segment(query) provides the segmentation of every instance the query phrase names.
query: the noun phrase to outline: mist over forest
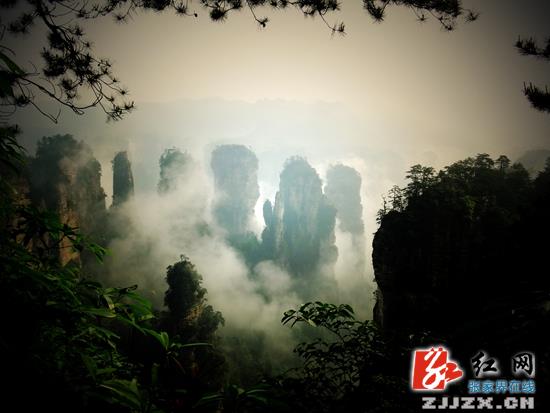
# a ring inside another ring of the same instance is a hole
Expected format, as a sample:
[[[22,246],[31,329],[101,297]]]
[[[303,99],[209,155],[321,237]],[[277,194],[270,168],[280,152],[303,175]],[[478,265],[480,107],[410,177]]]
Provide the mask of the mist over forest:
[[[0,410],[126,413],[394,413],[467,408],[524,409],[547,412],[550,404],[550,350],[545,333],[550,323],[550,280],[547,275],[550,244],[550,123],[548,3],[541,1],[486,0],[367,0],[357,3],[317,0],[278,1],[11,0],[0,3],[0,309],[0,362],[5,374]]]
[[[135,129],[136,138],[89,138],[88,143],[71,134],[45,136],[37,130],[22,136],[31,155],[18,191],[30,203],[57,212],[62,222],[81,230],[110,251],[101,264],[89,253],[76,251],[67,240],[54,248],[62,266],[78,265],[99,282],[117,287],[132,286],[152,303],[161,330],[177,337],[213,343],[213,350],[193,350],[191,362],[198,371],[195,385],[198,393],[219,388],[224,380],[245,388],[299,367],[306,341],[331,340],[330,321],[325,332],[312,327],[319,311],[354,311],[354,318],[370,326],[372,322],[388,331],[413,331],[412,342],[417,331],[448,335],[457,343],[492,326],[466,322],[460,331],[446,330],[460,320],[477,320],[479,312],[493,313],[491,325],[507,325],[510,321],[497,315],[502,305],[523,308],[515,315],[520,319],[544,305],[546,281],[537,277],[543,265],[535,239],[545,231],[548,166],[545,150],[526,151],[517,163],[502,155],[477,154],[438,170],[418,164],[407,168],[404,163],[423,157],[438,163],[436,154],[392,150],[374,139],[371,148],[354,149],[352,139],[331,143],[327,137],[316,147],[313,136],[325,124],[324,134],[337,134],[339,121],[322,119],[318,114],[328,107],[337,113],[338,106],[317,104],[302,128],[297,118],[281,128],[296,127],[303,138],[296,145],[291,137],[263,145],[256,129],[241,138],[216,137],[216,127],[194,126],[206,137],[176,138],[165,125],[166,135],[153,140],[146,129]],[[305,303],[301,310],[312,325],[289,329],[280,316]],[[507,304],[473,298],[472,286],[481,291],[491,291]],[[285,112],[285,103],[256,104],[263,110]],[[522,326],[526,338],[535,333],[537,323],[533,319]],[[341,389],[339,380],[329,396],[330,401]],[[325,303],[337,306],[332,309],[314,308]],[[465,296],[471,296],[468,310],[462,304]],[[183,123],[181,134],[194,136]],[[507,348],[518,343],[506,336]],[[304,110],[304,106],[288,103],[290,108]],[[356,401],[341,399],[337,405]],[[68,128],[74,134],[86,131]],[[116,133],[107,126],[104,133]],[[521,245],[512,240],[526,239]],[[268,124],[274,121],[270,112]]]
[[[224,315],[225,324],[220,333],[229,337],[250,334],[259,336],[265,343],[263,351],[289,353],[298,342],[288,329],[280,325],[279,318],[284,311],[303,302],[317,300],[352,304],[360,318],[371,318],[374,305],[374,278],[366,263],[367,251],[362,201],[362,177],[353,167],[337,163],[328,166],[324,180],[304,157],[293,156],[281,165],[280,184],[273,195],[261,194],[258,176],[261,165],[255,153],[245,145],[223,144],[215,146],[208,163],[202,163],[187,151],[174,147],[165,149],[157,161],[157,184],[145,190],[138,181],[143,174],[135,174],[129,151],[118,151],[107,168],[101,169],[89,146],[68,135],[58,135],[38,140],[36,157],[30,164],[30,197],[34,202],[59,210],[64,219],[91,235],[109,249],[110,254],[99,268],[88,262],[97,277],[110,285],[134,285],[159,308],[164,308],[165,268],[184,255],[195,265],[208,292],[208,301]],[[63,264],[82,258],[61,250]],[[108,197],[99,182],[111,180],[112,196]]]

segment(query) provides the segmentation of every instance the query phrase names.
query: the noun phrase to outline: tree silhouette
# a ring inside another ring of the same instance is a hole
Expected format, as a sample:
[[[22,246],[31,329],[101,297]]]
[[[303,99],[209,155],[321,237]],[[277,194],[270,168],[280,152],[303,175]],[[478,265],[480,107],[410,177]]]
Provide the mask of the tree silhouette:
[[[534,38],[523,39],[519,37],[515,45],[520,53],[526,56],[533,56],[546,61],[550,63],[550,36],[542,46],[538,44]],[[542,112],[550,112],[550,93],[547,85],[543,89],[529,82],[529,84],[524,84],[523,92],[533,107]]]
[[[211,306],[206,304],[206,297],[207,291],[202,285],[202,277],[197,271],[195,266],[183,255],[180,261],[167,267],[166,280],[169,287],[165,294],[165,304],[169,310],[168,317],[163,325],[171,334],[178,335],[186,340],[195,339],[206,341],[212,340],[213,336],[219,325],[224,323],[221,313],[214,310]]]
[[[193,264],[186,258],[182,257],[180,261],[168,267],[166,279],[169,287],[165,295],[165,304],[173,316],[182,319],[188,317],[192,310],[202,305],[206,291],[201,285],[202,277],[196,270]]]
[[[19,107],[32,106],[56,123],[64,106],[81,115],[89,108],[100,107],[110,120],[119,120],[134,108],[134,102],[128,99],[128,91],[112,71],[111,60],[96,55],[92,46],[92,42],[85,33],[81,23],[105,16],[111,16],[121,23],[142,10],[172,11],[178,15],[198,17],[198,13],[190,8],[188,0],[4,0],[0,4],[0,11],[11,11],[0,19],[0,118],[8,119]],[[345,33],[345,26],[343,22],[330,23],[325,16],[340,9],[340,3],[335,0],[200,0],[199,7],[208,11],[211,21],[224,21],[230,12],[248,9],[260,27],[266,27],[269,18],[256,15],[259,9],[295,9],[307,17],[319,17],[333,33]],[[377,21],[383,21],[387,7],[396,6],[409,8],[421,22],[432,16],[447,30],[452,30],[461,16],[467,21],[475,20],[477,14],[464,8],[461,0],[363,0],[363,7],[370,16]],[[21,66],[17,61],[17,50],[11,50],[5,44],[7,37],[27,34],[39,26],[46,30],[46,40],[41,52],[42,64],[30,70]],[[45,96],[58,103],[60,110],[56,113],[47,112],[38,105],[36,98],[41,95]]]
[[[435,172],[434,168],[430,167],[425,167],[417,164],[411,167],[411,168],[407,173],[406,178],[410,181],[406,188],[404,192],[406,196],[410,198],[418,196],[422,194],[424,190],[428,188],[435,180]]]
[[[210,344],[206,346],[200,346],[180,355],[177,359],[182,369],[173,372],[172,384],[177,383],[182,387],[189,389],[189,395],[199,395],[207,391],[211,391],[220,387],[223,378],[224,358],[215,345],[219,341],[215,331],[225,323],[222,314],[207,303],[206,295],[207,291],[202,285],[202,277],[197,271],[195,267],[185,256],[181,256],[180,261],[167,267],[166,279],[168,286],[164,302],[169,311],[161,314],[160,327],[170,335],[186,343],[194,343]]]
[[[394,189],[398,196],[398,202],[387,203],[379,215],[381,225],[373,240],[373,264],[378,285],[384,297],[379,303],[379,309],[387,309],[378,314],[378,319],[389,326],[395,323],[415,328],[444,329],[461,319],[461,323],[492,303],[514,294],[528,296],[533,290],[546,288],[546,280],[541,275],[548,243],[542,235],[548,227],[548,188],[544,170],[534,182],[521,164],[511,164],[509,159],[503,155],[494,160],[486,153],[451,164],[435,174],[432,168],[414,166],[408,173],[409,184],[401,191]],[[468,308],[457,304],[468,296]],[[446,307],[442,313],[435,309]]]

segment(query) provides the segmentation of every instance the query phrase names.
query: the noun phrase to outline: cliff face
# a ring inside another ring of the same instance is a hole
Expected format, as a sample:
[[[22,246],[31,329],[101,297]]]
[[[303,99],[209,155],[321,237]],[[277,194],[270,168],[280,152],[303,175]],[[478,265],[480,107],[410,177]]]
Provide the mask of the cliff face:
[[[158,186],[158,193],[163,194],[177,190],[179,182],[190,172],[193,166],[191,156],[186,152],[182,152],[176,148],[172,148],[170,149],[166,149],[159,160],[160,172],[160,178]]]
[[[291,158],[286,164],[280,178],[280,186],[272,208],[269,202],[264,203],[264,218],[266,227],[262,235],[262,239],[265,245],[271,247],[271,257],[290,273],[300,280],[307,282],[332,266],[336,260],[338,253],[334,243],[335,209],[331,206],[323,193],[321,180],[315,170],[303,158]]]
[[[536,194],[539,180],[531,182],[527,171],[519,165],[499,165],[486,158],[480,157],[459,162],[446,168],[418,192],[412,184],[405,188],[406,198],[401,209],[389,211],[384,215],[373,242],[373,262],[379,297],[375,310],[375,319],[387,329],[405,331],[431,331],[440,334],[456,334],[460,329],[463,338],[489,336],[500,331],[500,341],[513,339],[518,334],[510,331],[512,325],[528,334],[528,323],[540,316],[541,292],[548,291],[548,277],[541,277],[547,264],[541,246],[548,248],[548,238],[542,235],[548,230],[548,209],[537,204],[536,199],[548,199],[549,185],[541,192],[547,195]],[[549,167],[545,175],[550,176]]]
[[[367,269],[365,252],[366,248],[366,241],[364,231],[364,225],[362,216],[363,208],[361,201],[361,188],[362,180],[358,171],[348,166],[339,164],[329,168],[326,176],[327,182],[325,188],[325,193],[329,201],[336,209],[336,214],[339,232],[337,241],[342,249],[336,267],[339,292],[339,298],[343,301],[351,304],[357,308],[369,308],[365,315],[370,315],[373,304],[373,290],[367,282]]]
[[[89,148],[83,142],[78,142],[69,135],[58,135],[44,138],[38,143],[36,157],[30,162],[30,196],[33,203],[58,213],[62,223],[78,228],[84,233],[96,239],[101,232],[105,216],[105,194],[100,184],[101,174],[101,167]],[[59,253],[61,264],[80,260],[79,253],[72,250],[70,241],[65,239],[59,247]]]
[[[325,187],[325,193],[327,198],[336,209],[339,222],[339,227],[341,231],[357,235],[364,233],[364,226],[362,216],[362,208],[360,192],[361,186],[361,175],[354,169],[344,165],[336,165],[329,168],[327,175],[327,183]]]
[[[112,206],[115,207],[120,205],[132,198],[134,194],[134,181],[130,162],[126,151],[117,152],[112,162],[113,170],[113,201]]]
[[[212,152],[211,165],[214,175],[214,181],[217,198],[214,207],[214,215],[218,223],[228,231],[229,236],[242,235],[249,231],[249,222],[253,215],[254,208],[259,197],[259,189],[257,173],[258,169],[258,160],[255,154],[249,149],[241,145],[220,145]]]

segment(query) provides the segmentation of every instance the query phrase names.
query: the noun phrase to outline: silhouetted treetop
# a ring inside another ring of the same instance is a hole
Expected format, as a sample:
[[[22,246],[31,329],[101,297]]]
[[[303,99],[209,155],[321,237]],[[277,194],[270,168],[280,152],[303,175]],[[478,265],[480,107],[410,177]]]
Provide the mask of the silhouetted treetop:
[[[523,40],[520,36],[515,45],[520,53],[527,56],[533,56],[550,62],[550,37],[541,45],[532,37]],[[550,93],[546,85],[544,89],[529,82],[528,84],[524,84],[523,90],[525,95],[534,108],[544,112],[550,112]]]
[[[180,261],[172,265],[168,266],[166,278],[169,288],[165,294],[165,304],[173,315],[180,318],[187,316],[193,308],[202,304],[207,290],[201,286],[202,277],[197,271],[195,267],[187,258],[182,256]]]
[[[202,276],[187,257],[181,256],[179,261],[167,267],[166,280],[169,287],[165,294],[164,302],[169,311],[161,324],[166,331],[185,340],[193,340],[211,342],[218,327],[224,324],[223,316],[219,311],[215,311],[212,306],[207,304],[207,291],[202,285]]]
[[[488,192],[494,192],[502,189],[502,197],[511,203],[520,203],[524,201],[523,193],[529,186],[530,179],[528,171],[519,163],[512,164],[508,157],[501,155],[495,161],[487,154],[483,153],[454,163],[446,167],[437,173],[434,168],[415,164],[407,173],[408,184],[403,188],[394,186],[383,200],[383,207],[378,212],[378,221],[381,222],[382,218],[392,211],[403,212],[412,205],[417,206],[419,202],[447,202],[450,198],[459,199],[461,203],[469,203],[476,197],[484,198]],[[485,200],[479,204],[484,204]]]
[[[391,328],[408,328],[450,332],[460,324],[478,332],[491,325],[490,331],[500,331],[499,325],[507,329],[512,325],[522,326],[526,319],[534,326],[535,316],[525,318],[525,314],[548,300],[548,277],[544,276],[547,266],[547,261],[550,200],[550,163],[534,180],[520,163],[511,164],[507,156],[500,156],[495,160],[485,153],[450,164],[435,175],[433,169],[416,165],[408,172],[409,184],[404,189],[394,188],[379,215],[380,224],[373,241],[373,265],[379,292],[375,317],[381,324]],[[511,340],[511,333],[500,336]],[[519,303],[524,300],[525,308]],[[465,298],[469,305],[463,305]]]

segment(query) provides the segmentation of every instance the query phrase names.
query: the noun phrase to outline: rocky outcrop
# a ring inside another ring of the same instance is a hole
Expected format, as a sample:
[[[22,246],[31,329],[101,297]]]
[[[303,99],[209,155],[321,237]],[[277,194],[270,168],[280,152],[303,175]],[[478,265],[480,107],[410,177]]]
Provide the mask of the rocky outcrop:
[[[264,218],[266,227],[262,235],[263,243],[271,248],[270,257],[297,279],[304,283],[304,287],[309,283],[309,291],[313,291],[314,283],[310,282],[316,279],[321,283],[321,274],[327,274],[337,258],[337,251],[334,232],[336,210],[329,203],[322,191],[322,182],[314,168],[303,158],[296,157],[288,160],[280,177],[280,186],[272,208],[270,201],[264,204]]]
[[[44,137],[38,144],[35,158],[30,162],[30,194],[33,204],[58,213],[60,218],[61,222],[79,230],[97,241],[101,241],[102,226],[105,216],[105,193],[100,183],[101,175],[101,165],[94,157],[90,148],[82,142],[78,142],[71,135],[58,135],[50,137]],[[71,240],[63,239],[58,246],[59,257],[62,264],[80,260],[80,254],[72,248]]]
[[[361,190],[361,176],[355,169],[344,165],[339,164],[329,168],[327,175],[327,182],[325,188],[325,193],[327,198],[336,209],[339,222],[339,229],[344,232],[348,232],[355,235],[364,234],[364,226],[362,216],[363,207],[362,209],[360,190]]]
[[[158,185],[158,191],[160,194],[164,194],[172,192],[176,190],[180,184],[192,170],[193,164],[191,156],[186,152],[182,152],[176,148],[165,149],[159,161],[160,171],[160,179]]]
[[[241,145],[220,145],[212,152],[211,165],[214,176],[214,181],[217,199],[214,206],[214,215],[219,225],[226,229],[229,236],[241,235],[249,232],[249,222],[253,216],[254,208],[259,197],[258,173],[258,160],[255,154],[249,149]]]
[[[463,340],[490,338],[501,345],[521,335],[513,330],[528,332],[528,324],[541,316],[540,308],[548,302],[548,277],[544,277],[549,242],[546,236],[549,226],[548,204],[549,179],[543,184],[542,178],[550,176],[550,167],[533,182],[522,165],[501,165],[483,154],[448,166],[435,177],[422,184],[421,191],[416,190],[414,179],[403,191],[406,197],[400,204],[405,207],[385,212],[374,238],[372,257],[376,281],[379,289],[374,318],[386,329],[397,331],[428,331],[445,336],[460,334]],[[536,328],[528,333],[538,334]]]
[[[112,206],[115,207],[121,205],[134,196],[134,181],[130,162],[126,151],[121,151],[116,154],[112,162],[113,172],[113,199]]]
[[[356,308],[363,308],[368,307],[369,311],[364,313],[365,317],[371,314],[373,302],[372,298],[374,290],[367,281],[366,242],[364,231],[363,208],[361,201],[361,186],[362,182],[361,175],[354,168],[340,164],[336,164],[328,169],[326,177],[325,193],[329,201],[336,209],[336,215],[338,224],[337,243],[340,249],[336,270],[339,294],[339,298],[344,302],[351,304]]]

